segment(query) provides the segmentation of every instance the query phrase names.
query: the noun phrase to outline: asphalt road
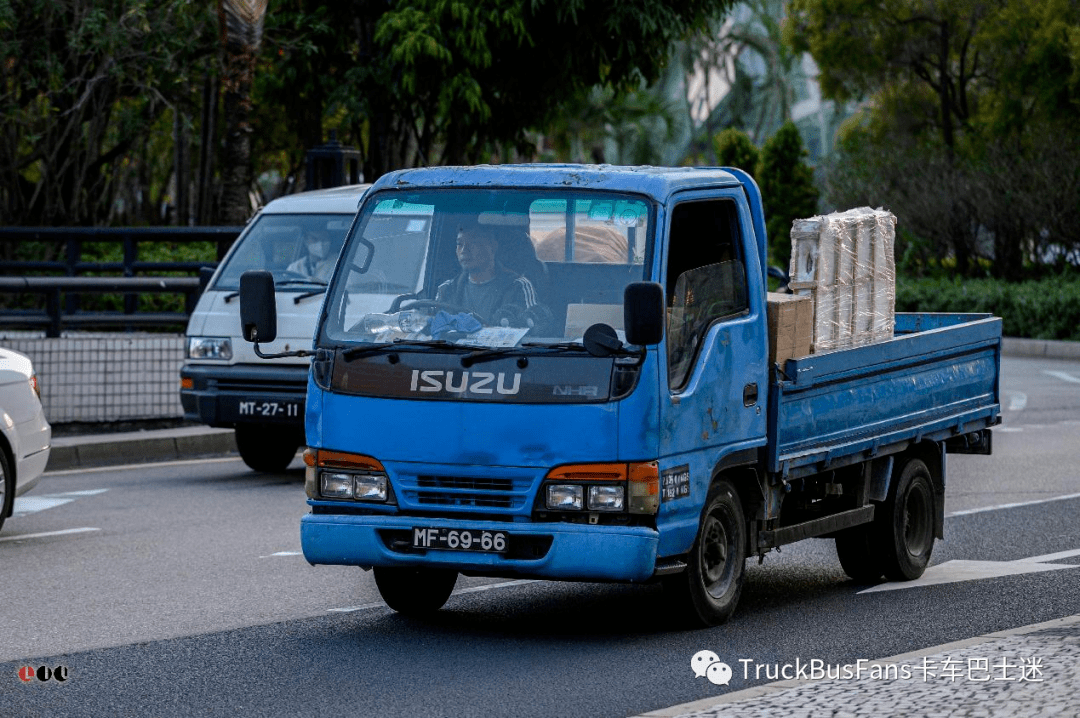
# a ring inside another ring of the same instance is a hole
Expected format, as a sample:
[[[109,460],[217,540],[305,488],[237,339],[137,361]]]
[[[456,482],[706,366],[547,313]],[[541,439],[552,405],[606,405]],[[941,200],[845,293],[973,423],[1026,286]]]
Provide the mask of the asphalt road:
[[[114,715],[627,716],[766,682],[737,674],[728,687],[716,687],[690,670],[690,659],[698,650],[711,649],[733,666],[815,660],[838,663],[889,656],[991,632],[1080,613],[1080,571],[1080,562],[1080,363],[1011,358],[1004,361],[1002,387],[1005,421],[995,432],[994,457],[950,456],[945,541],[938,543],[923,586],[859,585],[845,578],[828,540],[803,541],[752,565],[739,609],[731,622],[713,630],[683,631],[668,618],[657,587],[463,579],[445,609],[429,621],[405,620],[380,604],[371,576],[358,569],[308,566],[299,555],[298,520],[305,510],[300,469],[270,477],[251,474],[235,459],[48,474],[0,537],[0,716]],[[67,681],[21,681],[17,675],[21,666],[66,668]],[[956,581],[974,571],[984,578]]]

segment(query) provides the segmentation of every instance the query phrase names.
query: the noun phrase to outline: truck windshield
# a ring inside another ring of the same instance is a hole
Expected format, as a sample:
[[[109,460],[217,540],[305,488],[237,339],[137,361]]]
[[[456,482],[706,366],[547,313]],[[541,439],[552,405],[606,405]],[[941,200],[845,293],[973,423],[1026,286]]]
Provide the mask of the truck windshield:
[[[623,292],[628,283],[645,279],[653,218],[651,203],[637,196],[582,191],[460,189],[412,190],[381,192],[365,203],[330,291],[320,341],[340,345],[368,345],[431,341],[487,348],[579,344],[586,329],[599,322],[611,326],[623,341]]]
[[[325,285],[329,280],[353,216],[348,214],[263,214],[257,217],[227,260],[212,288],[224,291],[238,291],[241,274],[249,269],[264,269],[272,272],[276,282],[283,290],[310,291],[312,285]]]

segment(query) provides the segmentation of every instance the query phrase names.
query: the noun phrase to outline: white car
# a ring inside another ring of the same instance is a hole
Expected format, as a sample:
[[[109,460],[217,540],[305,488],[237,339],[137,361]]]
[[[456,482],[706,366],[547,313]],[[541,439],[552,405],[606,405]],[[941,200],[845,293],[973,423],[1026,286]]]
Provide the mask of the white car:
[[[31,489],[37,482],[44,471],[50,453],[51,427],[45,417],[40,398],[40,389],[30,358],[11,350],[0,348],[0,528],[13,511],[15,497]]]

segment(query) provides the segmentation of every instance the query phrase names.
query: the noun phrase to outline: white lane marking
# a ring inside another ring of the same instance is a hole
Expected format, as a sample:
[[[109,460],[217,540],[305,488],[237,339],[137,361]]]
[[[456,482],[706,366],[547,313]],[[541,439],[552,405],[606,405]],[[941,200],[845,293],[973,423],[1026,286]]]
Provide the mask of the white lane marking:
[[[12,536],[0,537],[0,542],[9,541],[16,541],[36,538],[56,536],[92,532],[102,530],[99,528],[86,527],[79,528],[37,533]]]
[[[1073,550],[1063,551],[1044,555],[1031,557],[1024,559],[1020,559],[1017,561],[1028,562],[1034,562],[1038,563],[1054,561],[1080,556],[1080,549],[1075,549]]]
[[[71,502],[79,498],[100,494],[109,490],[107,489],[96,489],[35,496],[27,496],[16,498],[14,505],[13,517],[19,517],[60,506]]]
[[[295,556],[302,555],[302,552],[298,551],[281,551],[265,556],[260,556],[259,558],[279,557],[284,556]]]
[[[957,511],[947,514],[947,517],[951,517],[1007,509],[1036,505],[1044,503],[1080,498],[1080,493],[1075,493],[1043,499],[1012,503]]]
[[[1013,561],[987,561],[955,560],[929,567],[920,578],[912,581],[888,582],[860,591],[859,594],[897,590],[950,583],[993,578],[1057,570],[1080,568],[1080,565],[1040,563],[1036,561],[1039,557],[1034,557]],[[1080,555],[1080,550],[1075,554]]]
[[[999,426],[994,429],[995,432],[1010,433],[1021,433],[1024,429],[1021,427],[1015,427]]]
[[[1063,381],[1080,384],[1080,378],[1068,373],[1060,371],[1043,370],[1043,373]]]
[[[1008,411],[1018,411],[1023,410],[1026,406],[1028,398],[1027,395],[1021,392],[1010,392],[1011,395],[1008,407]]]
[[[538,579],[522,579],[484,585],[456,590],[451,595],[456,595],[470,593],[481,592],[494,589],[519,585],[524,585],[538,582]]]
[[[478,586],[456,590],[450,595],[453,596],[463,594],[481,592],[506,587],[534,583],[540,581],[535,579],[521,579]],[[340,613],[352,612],[369,609],[386,607],[385,602],[379,602],[371,603],[348,607],[326,609],[329,612],[342,612]]]
[[[377,602],[373,603],[365,604],[349,607],[327,609],[328,612],[342,612],[340,613],[352,612],[375,608],[383,608],[388,606],[383,602]]]
[[[214,458],[190,459],[167,461],[153,462],[78,468],[44,472],[48,476],[58,476],[76,474],[110,472],[114,471],[163,467],[183,466],[199,464],[212,463],[238,462],[243,461],[238,457],[218,457]]]

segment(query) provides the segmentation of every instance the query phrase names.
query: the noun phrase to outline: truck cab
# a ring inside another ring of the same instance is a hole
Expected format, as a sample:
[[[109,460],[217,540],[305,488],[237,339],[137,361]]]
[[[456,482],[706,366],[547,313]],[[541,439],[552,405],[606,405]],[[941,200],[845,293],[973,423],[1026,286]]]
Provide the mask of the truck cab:
[[[835,537],[844,567],[860,578],[921,575],[942,522],[945,443],[974,451],[990,443],[984,429],[996,422],[1000,321],[979,317],[961,331],[927,320],[931,332],[770,366],[766,300],[765,233],[760,194],[752,178],[737,169],[526,165],[406,170],[383,176],[365,196],[338,263],[318,320],[306,405],[306,489],[310,512],[301,519],[302,550],[309,563],[370,567],[385,601],[398,612],[421,613],[442,607],[460,574],[590,581],[663,582],[679,610],[697,624],[714,625],[729,618],[741,593],[746,557],[810,536]],[[244,278],[242,326],[248,340],[274,337],[273,278],[251,273]],[[384,228],[401,214],[431,219],[407,241]],[[389,266],[400,294],[370,294]],[[470,246],[487,246],[487,272]]]

